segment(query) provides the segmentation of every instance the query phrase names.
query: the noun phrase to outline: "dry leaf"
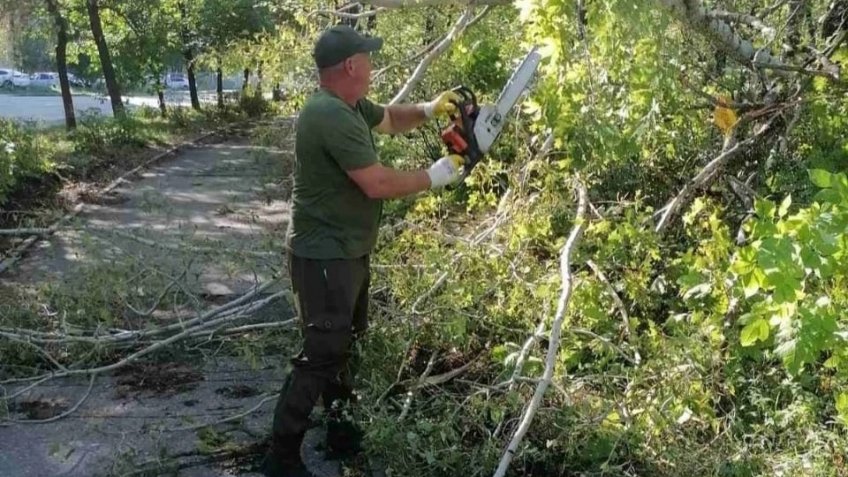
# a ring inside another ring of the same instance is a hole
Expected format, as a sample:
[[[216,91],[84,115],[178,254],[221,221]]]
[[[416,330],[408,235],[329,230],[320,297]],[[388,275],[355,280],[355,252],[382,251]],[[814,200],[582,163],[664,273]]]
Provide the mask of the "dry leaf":
[[[714,111],[714,122],[722,131],[725,136],[729,135],[738,120],[736,113],[726,105],[729,103],[729,99],[725,96],[720,96]]]

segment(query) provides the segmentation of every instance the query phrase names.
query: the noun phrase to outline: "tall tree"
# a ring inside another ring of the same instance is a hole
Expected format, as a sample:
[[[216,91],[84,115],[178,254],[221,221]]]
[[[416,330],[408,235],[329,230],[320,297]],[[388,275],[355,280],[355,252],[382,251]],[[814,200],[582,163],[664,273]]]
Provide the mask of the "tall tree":
[[[178,4],[180,15],[180,31],[184,50],[183,51],[186,64],[192,108],[200,111],[200,104],[197,89],[195,71],[195,57],[196,35],[192,26],[196,24],[196,16],[191,14],[185,0],[180,0]]]
[[[222,101],[223,77],[222,58],[235,48],[238,43],[246,53],[245,56],[250,57],[249,48],[254,43],[257,36],[273,30],[274,24],[267,4],[257,0],[205,0],[202,5],[199,16],[198,29],[198,42],[203,54],[209,55],[213,58],[217,73],[218,95],[220,105]],[[260,90],[263,77],[263,62],[261,58],[258,63],[257,72]],[[249,69],[245,68],[245,78],[244,89],[249,78]]]
[[[68,75],[67,66],[67,48],[69,36],[68,33],[69,25],[67,20],[60,9],[59,0],[46,0],[47,7],[50,14],[53,18],[56,28],[57,41],[56,46],[56,64],[59,77],[65,117],[66,126],[69,131],[76,127],[75,113]]]
[[[120,89],[116,76],[109,50],[104,36],[98,0],[87,0],[86,3],[89,20],[93,37],[99,54],[102,70],[111,102],[114,117],[119,117],[125,114],[124,106],[122,101]]]

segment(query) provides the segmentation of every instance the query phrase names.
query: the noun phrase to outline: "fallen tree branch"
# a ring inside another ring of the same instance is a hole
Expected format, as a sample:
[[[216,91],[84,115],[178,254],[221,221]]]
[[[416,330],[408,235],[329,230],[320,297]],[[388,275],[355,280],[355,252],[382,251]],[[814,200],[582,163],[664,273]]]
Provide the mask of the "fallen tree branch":
[[[726,141],[722,153],[711,161],[681,189],[679,193],[662,208],[662,216],[656,226],[655,231],[659,234],[663,234],[681,208],[688,203],[696,191],[709,185],[712,179],[718,175],[717,173],[746,148],[754,143],[770,130],[774,117],[761,127],[755,134],[742,142]]]
[[[333,16],[344,19],[355,20],[363,18],[372,17],[388,9],[384,7],[380,7],[373,10],[357,13],[350,13],[340,10],[316,10],[308,14],[307,18],[320,15]]]
[[[790,66],[783,63],[764,48],[755,48],[752,42],[739,36],[721,16],[734,15],[726,12],[714,12],[703,6],[700,0],[658,0],[658,2],[687,23],[707,36],[735,59],[742,64],[783,71]]]
[[[548,386],[551,384],[559,350],[562,326],[572,292],[573,279],[571,274],[570,265],[571,256],[581,237],[586,225],[585,220],[588,199],[586,190],[582,183],[578,180],[576,185],[578,197],[578,205],[573,227],[569,236],[562,248],[560,258],[560,270],[562,281],[562,288],[553,322],[545,363],[545,369],[533,396],[526,409],[520,423],[503,455],[493,477],[501,477],[505,476],[510,464],[540,405]]]
[[[775,28],[768,26],[759,18],[752,15],[716,10],[715,10],[705,12],[707,17],[736,23],[740,23],[749,25],[761,31],[768,41],[772,41],[775,37],[776,32]]]
[[[26,388],[17,392],[12,396],[6,398],[7,400],[17,396],[49,379],[78,375],[87,375],[98,374],[116,370],[168,345],[192,336],[198,331],[215,326],[219,326],[231,323],[241,318],[248,316],[269,303],[281,298],[284,293],[280,292],[248,306],[240,313],[222,316],[207,322],[203,322],[174,335],[145,347],[114,363],[89,369],[70,369],[58,372],[49,373],[29,378],[21,378],[3,381],[3,384],[15,382],[36,381]]]
[[[0,328],[0,336],[9,338],[30,339],[34,342],[45,344],[49,343],[82,342],[100,344],[140,340],[178,330],[186,330],[217,316],[228,316],[258,311],[254,302],[248,303],[274,285],[276,281],[270,281],[249,292],[238,298],[205,312],[190,320],[147,330],[116,330],[104,335],[99,331],[87,334],[83,332],[71,335],[52,332],[4,328]],[[279,297],[285,293],[281,292],[271,297]],[[261,301],[262,306],[269,304],[269,301]]]

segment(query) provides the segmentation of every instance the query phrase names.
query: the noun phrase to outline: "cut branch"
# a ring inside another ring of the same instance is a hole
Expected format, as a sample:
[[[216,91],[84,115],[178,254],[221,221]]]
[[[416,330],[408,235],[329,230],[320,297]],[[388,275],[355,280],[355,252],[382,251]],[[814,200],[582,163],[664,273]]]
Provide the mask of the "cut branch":
[[[764,125],[752,136],[742,142],[726,141],[722,153],[711,161],[693,178],[681,189],[679,193],[662,208],[662,216],[654,230],[659,234],[663,234],[681,208],[689,202],[696,191],[708,186],[717,175],[719,171],[744,150],[755,142],[771,129],[773,119]]]
[[[397,8],[424,7],[431,6],[460,6],[503,5],[509,5],[513,3],[513,0],[365,0],[360,3],[392,9]]]
[[[755,48],[752,42],[737,35],[728,23],[721,18],[734,14],[723,12],[716,12],[709,10],[702,5],[700,0],[659,0],[659,3],[667,8],[690,25],[704,34],[742,64],[784,71],[793,67],[783,63],[765,49]]]
[[[391,105],[399,103],[408,98],[415,86],[420,82],[431,63],[445,51],[450,47],[453,42],[464,32],[472,18],[473,11],[473,7],[469,7],[459,17],[451,29],[445,36],[419,63],[413,73],[401,89],[389,103]]]
[[[711,18],[737,23],[741,23],[749,25],[760,30],[766,37],[770,41],[774,39],[776,32],[774,28],[767,25],[759,18],[754,16],[738,13],[715,10],[716,11],[708,11],[707,16]]]
[[[375,16],[379,13],[383,12],[387,9],[384,6],[376,9],[358,13],[350,13],[340,10],[318,10],[311,12],[307,15],[307,18],[319,15],[333,16],[344,19],[353,20]]]
[[[528,430],[535,414],[538,410],[547,388],[551,384],[558,355],[562,326],[572,291],[573,278],[571,274],[570,265],[571,256],[581,237],[585,226],[585,218],[588,200],[586,188],[578,180],[577,184],[578,200],[578,206],[573,228],[567,240],[562,249],[560,259],[560,269],[562,280],[562,289],[552,327],[545,363],[545,369],[532,398],[526,409],[521,421],[500,461],[493,477],[503,477],[506,473],[522,439]]]

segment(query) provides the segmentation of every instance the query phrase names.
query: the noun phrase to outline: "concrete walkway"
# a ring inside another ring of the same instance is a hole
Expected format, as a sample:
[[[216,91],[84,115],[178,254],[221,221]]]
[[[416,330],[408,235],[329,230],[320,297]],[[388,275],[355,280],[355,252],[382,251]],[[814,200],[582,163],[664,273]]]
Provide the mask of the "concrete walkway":
[[[0,280],[5,287],[27,287],[53,283],[78,283],[83,287],[135,259],[135,265],[184,274],[186,286],[209,306],[226,302],[277,276],[286,277],[281,243],[290,213],[283,173],[291,151],[252,146],[245,137],[216,145],[200,146],[147,171],[86,208],[74,227],[39,243]],[[46,424],[13,424],[0,428],[0,477],[80,477],[133,475],[141,464],[178,462],[188,467],[162,475],[217,477],[249,474],[253,464],[228,461],[197,466],[184,464],[220,442],[255,443],[268,435],[276,394],[281,386],[292,347],[297,344],[295,331],[279,331],[281,353],[249,360],[228,355],[190,362],[170,361],[124,367],[114,374],[98,376],[91,386],[90,395],[72,415]],[[46,418],[68,409],[89,391],[89,378],[54,379],[14,400],[8,417],[18,420]],[[317,430],[310,433],[306,453],[318,475],[338,475],[338,463],[324,462],[312,447],[322,438]],[[284,320],[293,316],[286,299],[263,309],[260,321]],[[240,420],[199,430],[178,428],[213,422],[244,413]],[[7,386],[5,391],[10,394],[21,387]]]

